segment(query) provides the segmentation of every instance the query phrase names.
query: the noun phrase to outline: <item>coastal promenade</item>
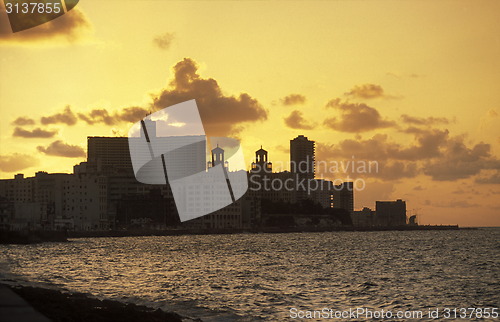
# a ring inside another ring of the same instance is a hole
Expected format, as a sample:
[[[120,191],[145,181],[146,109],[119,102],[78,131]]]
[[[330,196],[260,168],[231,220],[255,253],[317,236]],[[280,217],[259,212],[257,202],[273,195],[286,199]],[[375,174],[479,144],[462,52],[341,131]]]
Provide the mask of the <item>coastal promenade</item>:
[[[50,322],[50,320],[37,311],[32,307],[23,299],[9,288],[3,285],[0,285],[0,322]]]

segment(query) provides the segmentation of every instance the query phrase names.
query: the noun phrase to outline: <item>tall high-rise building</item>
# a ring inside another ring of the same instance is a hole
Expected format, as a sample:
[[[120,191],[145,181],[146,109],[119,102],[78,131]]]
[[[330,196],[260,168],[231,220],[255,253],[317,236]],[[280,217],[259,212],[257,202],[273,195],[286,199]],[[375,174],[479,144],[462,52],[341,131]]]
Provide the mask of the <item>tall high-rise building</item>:
[[[149,148],[146,144],[142,144],[142,140],[137,137],[88,137],[88,162],[90,166],[96,168],[97,172],[114,173],[118,172],[124,175],[134,176],[130,152],[130,144],[132,143],[136,148],[134,158],[141,158],[146,160],[146,162],[151,160],[151,156]],[[169,179],[171,176],[176,178],[187,176],[206,170],[206,144],[204,136],[180,136],[156,137],[155,131],[150,131],[149,136],[160,150],[169,151],[165,155],[165,159],[169,173]],[[148,121],[147,125],[150,130],[156,130],[156,125],[154,121]],[[155,172],[151,174],[155,176],[159,174]],[[140,151],[140,155],[136,154]]]
[[[88,163],[95,165],[98,167],[99,172],[107,170],[117,170],[128,174],[133,175],[132,165],[130,155],[128,137],[87,137],[87,143]]]
[[[298,137],[290,141],[290,165],[292,174],[297,182],[305,181],[306,187],[309,181],[310,180],[314,180],[315,174],[315,142],[300,134]],[[304,187],[298,185],[299,188],[296,192],[296,200],[312,199],[312,197]]]
[[[342,182],[344,183],[334,186],[331,191],[332,195],[331,196],[332,208],[337,208],[344,209],[348,211],[352,214],[354,210],[354,191],[353,182]]]
[[[291,172],[299,174],[299,177],[304,177],[308,179],[314,179],[315,175],[315,141],[309,140],[306,136],[300,135],[291,141],[290,139],[290,150]]]

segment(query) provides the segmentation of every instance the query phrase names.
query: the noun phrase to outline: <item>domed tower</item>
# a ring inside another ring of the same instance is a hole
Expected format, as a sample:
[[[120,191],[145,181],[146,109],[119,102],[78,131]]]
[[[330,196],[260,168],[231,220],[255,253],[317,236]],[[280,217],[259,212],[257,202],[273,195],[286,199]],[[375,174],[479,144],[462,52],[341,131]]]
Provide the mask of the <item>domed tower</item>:
[[[268,161],[268,152],[262,148],[262,145],[261,148],[255,152],[256,154],[256,161],[252,163],[252,172],[256,173],[267,172],[269,173],[272,172],[272,163]]]
[[[217,145],[217,147],[212,150],[212,165],[215,166],[219,164],[223,164],[224,162],[224,150]]]
[[[208,167],[214,167],[218,165],[218,164],[222,164],[224,168],[228,168],[228,162],[224,160],[224,151],[217,143],[217,147],[213,149],[212,149],[211,153],[212,157],[212,160],[208,162]]]

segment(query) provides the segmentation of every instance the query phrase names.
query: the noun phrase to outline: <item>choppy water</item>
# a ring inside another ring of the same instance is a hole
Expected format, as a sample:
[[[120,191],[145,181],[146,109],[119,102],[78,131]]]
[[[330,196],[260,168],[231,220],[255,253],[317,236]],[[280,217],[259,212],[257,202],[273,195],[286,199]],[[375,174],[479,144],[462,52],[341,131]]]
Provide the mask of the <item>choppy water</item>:
[[[209,320],[258,319],[280,320],[289,317],[291,307],[309,310],[326,307],[340,310],[364,306],[375,309],[410,310],[440,307],[500,307],[500,229],[487,229],[474,231],[339,232],[323,233],[255,234],[151,237],[77,239],[67,243],[49,243],[34,245],[0,245],[0,278],[4,281],[55,287],[64,290],[87,293],[99,297],[150,305]]]

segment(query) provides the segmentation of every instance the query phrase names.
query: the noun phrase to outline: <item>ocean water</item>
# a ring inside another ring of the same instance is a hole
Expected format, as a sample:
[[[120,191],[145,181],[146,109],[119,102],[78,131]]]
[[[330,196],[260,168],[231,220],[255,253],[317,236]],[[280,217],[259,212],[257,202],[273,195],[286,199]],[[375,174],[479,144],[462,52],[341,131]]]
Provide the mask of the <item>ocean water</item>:
[[[363,307],[374,310],[428,310],[434,308],[491,308],[500,306],[500,229],[481,229],[477,230],[445,231],[333,232],[317,233],[207,235],[77,239],[67,243],[48,243],[33,245],[0,245],[0,280],[8,283],[40,286],[84,293],[97,297],[149,305],[210,321],[227,320],[282,320],[290,317],[290,309],[303,310],[320,310],[324,308],[345,310]]]

